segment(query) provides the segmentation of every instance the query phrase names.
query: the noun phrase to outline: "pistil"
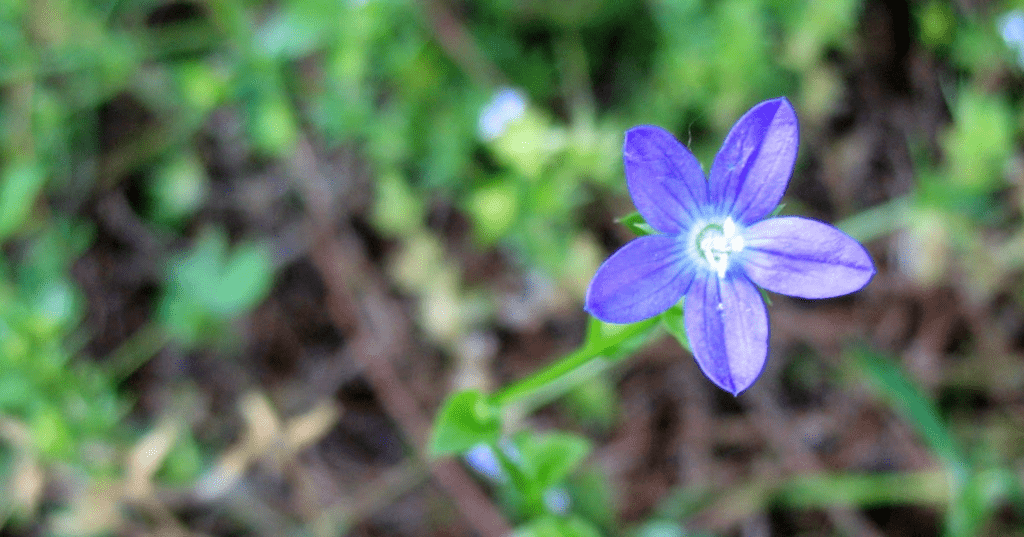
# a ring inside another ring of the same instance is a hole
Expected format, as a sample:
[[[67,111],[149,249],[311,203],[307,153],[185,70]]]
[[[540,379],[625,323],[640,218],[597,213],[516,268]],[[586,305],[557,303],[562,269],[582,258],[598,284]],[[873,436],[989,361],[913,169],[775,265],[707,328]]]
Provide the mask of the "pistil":
[[[715,271],[720,278],[724,278],[729,265],[730,255],[738,253],[744,249],[744,241],[732,219],[728,216],[721,224],[713,223],[707,225],[697,234],[695,242],[698,250],[711,269]]]

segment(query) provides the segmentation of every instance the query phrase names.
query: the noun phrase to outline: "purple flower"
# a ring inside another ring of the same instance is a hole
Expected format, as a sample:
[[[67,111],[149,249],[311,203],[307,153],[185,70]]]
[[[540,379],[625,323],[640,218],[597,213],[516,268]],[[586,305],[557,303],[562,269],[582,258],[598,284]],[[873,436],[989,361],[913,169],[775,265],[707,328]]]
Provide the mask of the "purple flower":
[[[713,163],[708,181],[695,157],[666,130],[653,126],[638,126],[625,133],[624,160],[628,188],[638,211],[658,233],[633,240],[608,258],[599,268],[586,294],[586,310],[602,321],[613,323],[635,323],[663,312],[685,297],[684,322],[695,359],[706,376],[721,388],[736,395],[751,386],[763,369],[767,356],[769,330],[766,308],[758,288],[801,298],[829,298],[850,293],[865,287],[876,271],[864,246],[834,227],[815,220],[791,216],[767,218],[780,202],[793,170],[798,148],[798,126],[794,109],[784,97],[757,104],[735,123]]]

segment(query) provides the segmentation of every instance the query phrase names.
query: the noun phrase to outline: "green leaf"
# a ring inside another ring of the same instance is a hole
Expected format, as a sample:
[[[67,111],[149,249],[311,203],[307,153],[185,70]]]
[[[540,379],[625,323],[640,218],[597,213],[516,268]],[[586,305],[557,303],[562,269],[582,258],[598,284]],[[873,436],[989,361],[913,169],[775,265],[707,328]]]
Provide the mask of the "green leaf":
[[[272,271],[269,248],[262,243],[242,243],[228,253],[227,238],[222,230],[214,230],[203,233],[193,250],[174,262],[171,271],[171,283],[178,291],[210,313],[230,317],[238,315],[257,305],[269,291],[272,281]]]
[[[590,523],[576,516],[564,518],[549,515],[534,519],[520,527],[514,533],[514,537],[600,537],[601,533]]]
[[[927,471],[890,473],[824,473],[795,476],[779,484],[774,494],[774,500],[779,505],[797,509],[819,509],[830,506],[844,505],[865,508],[910,504],[919,505],[941,505],[949,500],[949,485],[947,473],[928,469]]]
[[[0,240],[5,239],[19,228],[29,213],[37,196],[44,185],[46,176],[41,168],[33,163],[24,163],[7,168],[0,179]]]
[[[603,529],[608,534],[614,534],[617,527],[617,513],[615,497],[615,488],[605,472],[588,465],[574,475],[569,481],[567,485],[572,504],[572,512],[581,516]]]
[[[680,344],[683,348],[692,353],[692,349],[689,344],[685,329],[684,320],[684,311],[683,306],[681,303],[674,306],[660,315],[660,319],[667,332],[673,336]]]
[[[639,212],[634,212],[618,219],[617,222],[624,225],[637,235],[642,236],[658,234],[658,231],[656,230],[646,222]]]
[[[866,375],[882,396],[912,425],[934,454],[939,457],[956,476],[962,477],[968,466],[966,461],[945,423],[941,419],[935,406],[905,374],[895,358],[879,354],[866,349],[854,350],[855,362]]]
[[[1020,480],[1012,470],[999,468],[973,473],[957,495],[953,497],[945,521],[945,535],[957,536],[962,535],[979,535],[984,527],[985,522],[1006,500],[1011,498],[1020,490]]]
[[[521,458],[521,467],[543,489],[559,484],[574,470],[581,464],[591,451],[590,441],[578,436],[566,433],[545,433],[541,434],[521,433],[516,439]]]
[[[377,229],[390,236],[401,237],[410,235],[423,225],[423,220],[426,209],[424,201],[418,197],[418,192],[411,187],[406,179],[397,171],[393,169],[381,173],[376,183],[376,199],[372,211],[372,220]]]
[[[492,244],[507,234],[515,222],[519,210],[519,194],[515,183],[508,181],[497,181],[477,187],[468,197],[467,210],[472,217],[474,225],[474,232],[478,241],[482,244]]]
[[[464,390],[453,394],[444,402],[435,422],[428,448],[430,456],[436,457],[463,452],[480,443],[494,443],[498,438],[502,427],[498,409],[489,404],[486,397],[477,390]]]
[[[177,440],[172,449],[162,463],[157,474],[161,481],[174,485],[185,485],[194,481],[201,473],[203,469],[203,459],[200,445],[190,431],[185,431]]]
[[[1005,186],[1004,170],[1014,145],[1015,122],[1013,109],[1004,95],[993,95],[969,87],[964,89],[954,104],[953,112],[955,120],[951,128],[943,137],[946,158],[949,163],[949,178],[952,185],[972,194],[994,191]]]
[[[608,375],[598,375],[590,379],[584,381],[567,393],[564,402],[567,408],[582,425],[603,432],[609,431],[614,425],[619,408],[619,398],[614,384]]]
[[[273,276],[269,249],[264,243],[245,243],[237,246],[234,251],[228,254],[220,270],[218,286],[215,293],[211,298],[211,304],[216,312],[231,315],[242,313],[256,306],[269,293]]]
[[[633,537],[685,537],[686,534],[677,522],[671,520],[661,519],[654,519],[646,522],[633,532]]]
[[[225,231],[218,228],[204,231],[190,250],[176,257],[169,262],[165,292],[158,306],[158,317],[172,335],[187,346],[216,341],[221,344],[229,344],[231,333],[228,329],[230,321],[252,309],[267,296],[272,285],[273,271],[269,247],[263,243],[242,243],[229,250]]]
[[[151,215],[154,220],[166,224],[177,224],[183,222],[199,208],[206,199],[209,193],[208,179],[202,163],[197,155],[189,151],[183,151],[156,167],[148,184],[148,193],[153,205]]]

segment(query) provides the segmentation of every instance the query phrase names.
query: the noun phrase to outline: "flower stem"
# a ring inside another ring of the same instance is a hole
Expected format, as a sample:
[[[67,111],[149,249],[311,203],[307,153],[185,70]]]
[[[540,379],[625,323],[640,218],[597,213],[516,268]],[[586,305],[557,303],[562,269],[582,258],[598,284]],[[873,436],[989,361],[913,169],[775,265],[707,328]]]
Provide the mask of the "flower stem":
[[[598,358],[607,357],[614,348],[636,337],[651,331],[657,324],[659,317],[640,322],[626,325],[610,325],[591,319],[586,338],[581,347],[533,374],[507,386],[491,395],[490,402],[496,407],[503,407],[522,400],[532,398],[544,392],[548,392],[560,384],[573,385],[593,375],[578,375],[585,371],[595,373],[604,367],[592,367],[592,362]],[[567,383],[574,374],[578,374]]]

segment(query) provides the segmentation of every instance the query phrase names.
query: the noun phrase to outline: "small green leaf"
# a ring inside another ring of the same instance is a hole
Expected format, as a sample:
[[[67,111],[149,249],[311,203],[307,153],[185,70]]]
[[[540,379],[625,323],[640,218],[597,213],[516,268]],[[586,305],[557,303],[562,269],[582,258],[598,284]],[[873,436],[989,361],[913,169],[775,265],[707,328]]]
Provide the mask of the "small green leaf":
[[[519,195],[517,191],[516,184],[510,181],[496,181],[489,184],[477,187],[468,197],[467,210],[472,217],[474,225],[474,232],[478,241],[482,244],[492,244],[507,234],[514,224],[519,212]]]
[[[201,447],[190,431],[186,431],[177,441],[162,463],[157,474],[161,481],[175,485],[183,485],[193,482],[200,474],[203,468],[203,463]]]
[[[171,263],[170,285],[175,287],[208,312],[216,315],[231,317],[241,314],[258,304],[269,291],[273,275],[269,247],[262,243],[242,243],[229,252],[226,234],[221,229],[213,229],[202,234],[192,250]]]
[[[451,454],[461,453],[480,443],[492,443],[498,439],[501,428],[501,422],[498,409],[489,404],[486,397],[477,390],[465,390],[452,394],[443,404],[435,422],[429,444],[429,453],[433,458]]]
[[[649,225],[640,214],[639,212],[634,212],[618,219],[617,222],[624,225],[639,236],[642,236],[658,234],[658,231]]]
[[[264,243],[245,243],[237,246],[232,252],[228,253],[220,269],[218,286],[210,302],[215,312],[230,316],[237,315],[254,307],[266,297],[272,285],[273,273],[270,248]]]
[[[619,398],[614,384],[607,375],[599,375],[583,382],[566,394],[564,402],[567,408],[581,424],[599,431],[609,431],[614,424],[619,408]]]
[[[17,230],[28,215],[45,182],[46,176],[41,168],[33,163],[27,163],[20,165],[16,165],[5,170],[0,178],[0,239],[4,239]]]
[[[159,223],[173,225],[182,223],[200,207],[209,195],[208,177],[201,161],[195,153],[188,151],[183,151],[156,167],[148,184],[148,193],[153,205],[150,216]]]
[[[578,517],[572,516],[564,518],[549,515],[534,519],[520,527],[514,533],[514,537],[600,537],[601,533],[591,523]]]
[[[1014,112],[1005,96],[992,94],[968,87],[961,92],[953,107],[954,122],[943,137],[946,159],[949,164],[949,179],[953,186],[970,195],[994,191],[1004,186],[1004,172],[1014,144]]]
[[[661,321],[667,332],[673,336],[680,344],[683,348],[692,353],[692,348],[691,348],[686,334],[684,322],[684,311],[681,303],[674,306],[660,315]]]
[[[617,513],[615,497],[616,489],[611,480],[605,472],[588,465],[571,478],[567,484],[568,491],[571,499],[572,512],[592,522],[610,535],[616,533],[617,523]]]
[[[520,452],[522,469],[543,489],[559,484],[570,473],[577,468],[590,453],[591,445],[585,438],[565,433],[553,433],[535,434],[523,433],[517,437],[516,442]]]
[[[372,221],[376,228],[389,236],[404,237],[411,235],[423,225],[423,220],[426,209],[424,201],[418,196],[418,192],[413,189],[405,177],[396,170],[392,169],[381,173],[376,183],[376,195],[372,215]]]
[[[991,495],[985,488],[985,483],[977,473],[969,477],[962,488],[952,498],[945,517],[946,535],[978,535],[985,521],[990,515],[994,507]]]
[[[678,523],[674,521],[665,519],[654,519],[646,522],[634,531],[633,537],[685,537],[685,533]]]
[[[294,112],[288,101],[281,92],[265,95],[261,99],[257,99],[250,108],[248,118],[248,129],[255,148],[267,155],[274,156],[281,156],[291,152],[297,142],[299,135],[299,131]]]

